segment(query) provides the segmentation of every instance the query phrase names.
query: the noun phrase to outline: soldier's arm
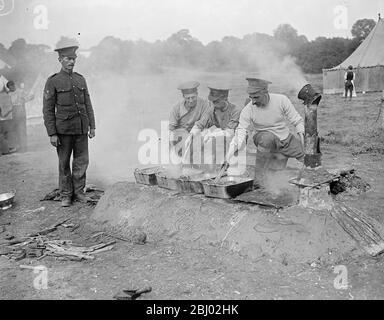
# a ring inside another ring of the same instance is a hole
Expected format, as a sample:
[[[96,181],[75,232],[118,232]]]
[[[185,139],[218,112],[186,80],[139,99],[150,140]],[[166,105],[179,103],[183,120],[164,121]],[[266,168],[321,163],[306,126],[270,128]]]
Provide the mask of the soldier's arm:
[[[51,79],[48,79],[45,85],[43,96],[43,112],[44,122],[47,132],[48,136],[52,136],[57,134],[56,127],[55,106],[56,98],[56,90],[54,85]]]
[[[171,113],[170,112],[169,123],[169,129],[170,131],[174,131],[177,128],[179,121],[178,105],[177,105],[173,107]]]
[[[214,108],[212,104],[208,101],[205,101],[202,107],[202,111],[200,119],[196,121],[193,128],[196,129],[201,130],[205,129],[209,125],[211,117],[213,116]]]
[[[237,108],[236,108],[231,112],[229,121],[226,129],[235,130],[237,127],[239,123],[239,121],[241,110],[240,110]]]
[[[85,101],[86,111],[88,116],[90,129],[96,129],[94,111],[92,105],[88,88],[88,87],[86,82],[84,78],[85,84]]]
[[[232,139],[231,143],[226,156],[226,161],[229,162],[234,155],[236,151],[242,149],[246,141],[246,140],[250,126],[251,127],[252,123],[251,112],[250,108],[246,107],[240,112],[239,121],[239,123],[234,136]]]

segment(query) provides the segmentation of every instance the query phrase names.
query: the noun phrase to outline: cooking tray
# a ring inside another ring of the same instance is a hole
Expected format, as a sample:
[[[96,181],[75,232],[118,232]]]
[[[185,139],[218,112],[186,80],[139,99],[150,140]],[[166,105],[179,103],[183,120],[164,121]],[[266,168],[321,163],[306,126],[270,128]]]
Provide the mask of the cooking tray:
[[[205,196],[210,197],[226,199],[233,198],[245,192],[252,190],[254,180],[249,178],[245,178],[232,176],[222,178],[216,185],[213,180],[202,181]]]
[[[6,210],[12,207],[16,193],[16,191],[11,191],[11,192],[0,194],[0,210]]]
[[[157,183],[159,187],[171,190],[179,190],[179,179],[177,178],[168,177],[165,172],[160,171],[156,173],[156,177]]]
[[[202,174],[187,176],[181,176],[178,182],[179,191],[186,193],[193,193],[202,194],[204,193],[204,189],[202,183],[204,181],[214,179],[216,176],[216,174],[204,173],[206,174]]]
[[[135,169],[134,174],[137,183],[141,184],[150,185],[157,185],[157,181],[156,174],[160,169],[162,167],[152,167],[148,168],[140,169]]]

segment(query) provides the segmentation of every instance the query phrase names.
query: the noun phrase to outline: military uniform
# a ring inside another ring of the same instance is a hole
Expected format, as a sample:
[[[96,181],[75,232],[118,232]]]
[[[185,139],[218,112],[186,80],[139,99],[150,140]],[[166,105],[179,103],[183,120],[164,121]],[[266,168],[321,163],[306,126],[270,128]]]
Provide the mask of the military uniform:
[[[59,160],[59,185],[61,196],[69,198],[78,195],[82,195],[86,180],[86,171],[89,163],[88,142],[88,133],[89,129],[95,129],[95,119],[91,101],[85,78],[81,74],[74,72],[68,72],[61,70],[60,72],[49,77],[46,83],[44,91],[43,105],[44,123],[49,136],[58,135],[60,143],[57,147],[57,152]],[[72,173],[70,166],[70,157],[73,152]]]

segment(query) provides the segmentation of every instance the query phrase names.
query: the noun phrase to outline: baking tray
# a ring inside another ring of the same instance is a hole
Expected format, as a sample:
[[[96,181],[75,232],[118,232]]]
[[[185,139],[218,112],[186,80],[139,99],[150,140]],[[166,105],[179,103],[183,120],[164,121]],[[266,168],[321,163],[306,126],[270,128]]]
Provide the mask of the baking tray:
[[[156,173],[156,175],[157,183],[159,187],[171,190],[179,190],[179,183],[178,178],[172,178],[167,176],[164,172],[160,171]]]
[[[189,176],[182,176],[178,181],[179,192],[190,193],[204,194],[204,189],[202,183],[204,181],[214,179],[216,176],[216,174],[204,173],[205,174],[201,174]]]
[[[161,168],[162,167],[152,167],[148,168],[140,169],[136,168],[134,172],[135,179],[138,184],[153,185],[158,185],[157,181],[156,174]]]
[[[213,180],[203,181],[202,183],[204,191],[205,196],[209,197],[220,198],[225,199],[234,198],[243,193],[252,190],[254,179],[231,176],[221,178],[219,183],[215,184]]]
[[[1,194],[0,195],[0,210],[6,210],[12,207],[16,193],[14,190],[7,193]]]

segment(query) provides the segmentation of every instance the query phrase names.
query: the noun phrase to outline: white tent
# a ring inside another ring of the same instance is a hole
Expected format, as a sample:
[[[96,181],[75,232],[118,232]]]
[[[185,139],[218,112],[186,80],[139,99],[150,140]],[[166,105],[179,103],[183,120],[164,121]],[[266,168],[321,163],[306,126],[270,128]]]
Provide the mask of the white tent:
[[[349,65],[353,66],[356,77],[355,83],[357,92],[382,91],[384,88],[384,20],[380,18],[375,27],[367,37],[355,51],[343,62],[338,66],[331,69],[327,69],[323,70],[323,75],[324,93],[329,94],[342,93],[344,90],[344,75]]]

